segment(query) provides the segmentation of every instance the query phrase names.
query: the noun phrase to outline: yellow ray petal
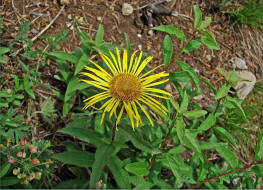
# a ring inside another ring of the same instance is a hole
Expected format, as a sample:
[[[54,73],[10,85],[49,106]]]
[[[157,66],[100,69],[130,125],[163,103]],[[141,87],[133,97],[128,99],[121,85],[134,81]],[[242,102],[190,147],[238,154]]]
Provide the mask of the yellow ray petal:
[[[151,118],[147,112],[139,102],[139,101],[136,100],[135,102],[137,103],[146,116],[150,122],[152,126],[154,126],[153,122]]]
[[[160,65],[158,66],[144,74],[140,77],[142,79],[154,71],[164,65]]]
[[[157,74],[156,74],[146,77],[142,79],[140,79],[143,83],[145,85],[150,83],[161,78],[168,76],[170,74],[164,73],[166,72],[162,72]]]
[[[133,102],[135,101],[131,102],[131,104],[134,110],[136,116],[136,120],[139,121],[138,123],[137,121],[137,126],[138,128],[138,124],[140,121],[141,125],[143,125],[143,123],[137,109],[135,102]]]
[[[120,112],[117,118],[116,122],[116,126],[118,126],[118,122],[119,123],[124,110],[124,106],[123,104]]]
[[[135,64],[134,62],[133,67],[131,73],[133,73],[133,75],[136,71],[138,67],[142,57],[143,52],[141,51],[138,59],[137,60],[136,62],[135,60]]]
[[[130,119],[132,125],[133,131],[135,128],[134,127],[134,123],[133,116],[134,114],[131,107],[130,103],[126,104],[127,103],[123,102],[125,107],[125,109]]]
[[[113,98],[110,99],[102,105],[99,109],[100,110],[104,108],[115,99]]]
[[[93,68],[86,66],[85,69],[91,72],[97,76],[105,80],[105,81],[110,82],[112,78],[108,73],[106,75],[105,73],[94,68]]]
[[[119,65],[120,71],[123,72],[122,63],[120,57],[119,49],[117,47],[116,49],[117,57]]]
[[[84,100],[84,102],[89,101],[87,100],[93,99],[97,97],[108,95],[110,95],[110,92],[109,91],[106,91],[102,92],[98,94],[96,94]]]
[[[96,103],[101,101],[105,99],[110,97],[110,95],[104,95],[106,96],[101,96],[93,99],[86,103],[85,104],[84,109],[86,109],[90,107]]]
[[[148,87],[155,86],[165,83],[170,80],[168,79],[165,80],[153,83],[151,83],[147,85],[145,85],[143,84],[144,87]]]
[[[166,112],[162,110],[159,106],[155,104],[148,99],[145,99],[141,97],[141,98],[138,99],[145,104],[157,113],[162,116],[166,115]]]
[[[127,72],[127,50],[124,50],[123,55],[123,72]]]
[[[173,96],[171,94],[163,90],[158,89],[154,88],[142,88],[142,91],[147,92],[147,91],[150,92],[154,92],[164,94],[169,96]]]
[[[157,95],[155,94],[144,92],[141,94],[144,95],[146,94],[147,95],[156,97],[164,99],[171,99],[169,97]]]
[[[103,80],[98,77],[94,76],[94,75],[89,73],[81,72],[80,74],[84,75],[89,77],[100,84],[102,86],[109,87],[109,82],[107,82]]]
[[[136,72],[135,75],[138,76],[145,67],[153,58],[154,57],[150,56],[146,58],[142,63]]]
[[[132,72],[131,71],[131,70],[133,63],[134,57],[138,51],[137,49],[136,51],[134,51],[131,57],[129,65],[128,73]]]
[[[111,118],[113,113],[115,113],[118,106],[120,102],[120,100],[117,100],[117,101],[114,106],[110,112],[109,118]]]
[[[111,71],[113,74],[114,75],[116,75],[118,73],[111,60],[105,55],[101,53],[100,54],[100,55],[103,60],[108,67]]]
[[[102,86],[100,86],[102,85],[94,81],[91,81],[82,79],[80,80],[88,84],[92,85],[96,87],[107,91],[108,89]]]
[[[168,112],[168,109],[160,103],[160,102],[153,98],[147,95],[144,95],[145,99],[149,99],[150,100],[156,104],[160,106],[161,106],[162,109],[166,111],[164,112]],[[160,108],[160,110],[161,110],[161,109]]]
[[[107,77],[111,79],[112,77],[108,72],[101,67],[96,63],[91,60],[89,61],[94,65],[102,72],[106,75],[109,76]]]
[[[106,102],[108,102],[105,109],[104,109],[101,120],[100,124],[102,124],[105,116],[105,113],[108,112],[109,108],[110,110],[114,104],[115,99],[111,98],[113,99],[111,99],[108,101]],[[104,106],[106,103],[103,105]],[[102,107],[101,109],[103,109]]]
[[[110,50],[109,52],[112,58],[114,63],[115,63],[115,66],[119,74],[121,71],[119,67],[119,65],[114,55]]]

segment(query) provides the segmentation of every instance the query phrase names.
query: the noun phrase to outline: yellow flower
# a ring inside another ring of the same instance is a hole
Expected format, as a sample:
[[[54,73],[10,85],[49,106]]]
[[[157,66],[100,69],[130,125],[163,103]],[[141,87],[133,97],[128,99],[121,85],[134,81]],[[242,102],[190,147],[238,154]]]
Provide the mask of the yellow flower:
[[[170,99],[166,96],[171,96],[171,94],[165,91],[153,87],[164,83],[168,81],[168,78],[160,81],[158,80],[164,77],[166,77],[170,74],[163,72],[156,74],[150,75],[157,67],[144,74],[141,73],[145,67],[152,59],[151,55],[141,62],[142,51],[137,58],[135,50],[131,57],[129,63],[128,62],[127,50],[124,50],[122,61],[121,59],[119,50],[116,47],[117,58],[111,51],[109,57],[101,53],[99,54],[111,72],[109,73],[97,64],[91,60],[90,61],[97,69],[87,66],[84,68],[89,72],[82,72],[81,74],[89,77],[89,80],[81,80],[104,91],[84,100],[85,104],[84,110],[103,100],[107,100],[98,110],[104,109],[101,120],[102,124],[106,112],[109,112],[109,119],[113,114],[117,117],[116,126],[118,125],[125,109],[134,130],[134,119],[138,128],[139,124],[143,125],[138,109],[139,108],[146,116],[153,126],[153,122],[150,116],[146,110],[142,105],[142,103],[146,105],[157,113],[164,117],[169,110],[154,98],[159,98]],[[118,108],[120,108],[119,114],[117,112]]]

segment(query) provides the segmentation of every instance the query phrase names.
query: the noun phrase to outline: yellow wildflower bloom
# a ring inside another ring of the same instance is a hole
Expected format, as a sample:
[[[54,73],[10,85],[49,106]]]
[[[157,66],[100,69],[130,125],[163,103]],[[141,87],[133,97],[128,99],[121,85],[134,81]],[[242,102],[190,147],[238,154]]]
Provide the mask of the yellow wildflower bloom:
[[[150,75],[157,67],[144,74],[142,72],[146,65],[152,60],[151,55],[142,61],[142,51],[137,58],[135,50],[131,57],[129,63],[128,62],[127,50],[124,49],[122,61],[121,59],[119,50],[116,48],[117,58],[111,51],[109,57],[101,53],[99,54],[111,72],[109,73],[97,64],[91,60],[90,61],[97,69],[87,66],[84,68],[89,72],[81,72],[82,75],[89,77],[89,80],[81,80],[104,91],[84,100],[85,104],[84,110],[91,107],[96,103],[107,99],[107,101],[98,109],[100,110],[104,109],[101,120],[102,124],[106,112],[109,112],[110,119],[114,113],[116,117],[116,126],[118,125],[125,109],[134,130],[134,121],[136,122],[136,126],[143,125],[138,109],[141,109],[153,126],[153,122],[150,116],[142,104],[146,105],[157,113],[164,117],[168,110],[159,102],[154,98],[159,98],[170,99],[166,96],[171,96],[171,94],[163,90],[161,90],[153,87],[162,84],[168,81],[169,79],[159,80],[170,75],[164,72],[156,74]],[[117,112],[118,108],[120,108],[119,114]]]

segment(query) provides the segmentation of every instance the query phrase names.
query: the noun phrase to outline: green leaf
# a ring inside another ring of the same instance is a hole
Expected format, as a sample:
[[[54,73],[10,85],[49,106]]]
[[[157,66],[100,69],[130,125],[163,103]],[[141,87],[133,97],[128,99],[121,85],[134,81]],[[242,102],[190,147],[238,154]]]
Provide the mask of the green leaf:
[[[100,24],[98,30],[96,34],[95,41],[96,45],[98,46],[99,45],[103,42],[104,34],[104,30],[103,25]]]
[[[215,132],[223,138],[227,140],[235,147],[237,147],[236,143],[235,142],[234,138],[227,130],[222,127],[214,127]]]
[[[84,66],[88,65],[89,61],[89,57],[85,54],[83,54],[79,60],[75,67],[74,75],[76,75],[82,70]]]
[[[203,110],[191,110],[193,111],[188,111],[182,114],[189,119],[195,119],[206,115],[207,113],[207,111]]]
[[[66,52],[60,51],[55,51],[47,54],[50,56],[52,56],[58,58],[56,59],[66,60],[75,64],[79,63],[78,62],[78,58],[76,56]]]
[[[212,19],[210,18],[212,17],[206,17],[204,21],[201,22],[201,24],[198,29],[204,30],[202,29],[204,29],[211,24]]]
[[[206,47],[207,45],[207,48],[216,50],[220,50],[220,48],[215,40],[213,40],[205,36],[201,36],[200,39],[201,43],[205,45]]]
[[[0,56],[0,63],[7,64],[9,59],[6,55],[2,55],[4,56]]]
[[[92,172],[90,178],[90,182],[89,187],[91,188],[95,188],[96,183],[99,181],[100,177],[105,166],[108,162],[108,161],[114,152],[114,147],[110,144],[111,145],[107,145],[99,146],[96,151],[95,156],[95,161],[92,166]]]
[[[179,112],[179,108],[180,110],[179,105],[177,101],[175,101],[171,96],[170,101],[172,105],[175,109],[178,113]]]
[[[181,143],[185,142],[184,141],[185,135],[185,128],[186,126],[183,120],[183,118],[178,118],[176,121],[175,126],[177,134],[178,137]]]
[[[258,130],[257,144],[255,153],[255,157],[254,159],[255,161],[259,161],[262,157],[263,155],[263,141],[261,129],[260,127]]]
[[[78,151],[74,150],[74,151],[65,152],[56,154],[51,157],[53,158],[67,164],[69,164],[81,167],[91,167],[94,161],[94,155],[92,153],[84,151]]]
[[[257,177],[261,177],[262,179],[263,175],[263,165],[257,165],[255,166],[251,169],[254,173],[255,171],[255,173]]]
[[[217,100],[222,98],[226,96],[227,96],[228,93],[231,87],[231,85],[227,84],[229,85],[223,85],[217,92],[215,96],[216,101]]]
[[[82,82],[80,82],[79,78],[75,76],[76,77],[74,77],[69,81],[65,95],[64,102],[65,102],[69,101],[74,94],[77,90],[81,90],[86,88],[90,86],[89,84]]]
[[[123,189],[131,189],[130,183],[129,180],[129,175],[123,168],[123,164],[121,160],[116,156],[112,156],[112,157],[108,162],[108,166],[112,173],[116,182],[117,182],[118,186],[118,188]]]
[[[240,104],[240,103],[237,102],[237,100],[231,97],[226,97],[226,101],[231,103],[241,114],[241,115],[246,121],[246,118],[247,120],[246,115],[243,109]]]
[[[202,13],[199,7],[197,6],[199,5],[195,5],[193,6],[194,10],[194,28],[197,29],[200,25],[202,21]]]
[[[183,153],[186,149],[183,147],[185,146],[179,145],[178,146],[173,148],[168,151],[169,154],[178,154]]]
[[[68,102],[64,102],[63,106],[63,110],[62,113],[63,117],[65,117],[71,109],[73,107],[74,103],[73,101],[66,101]]]
[[[204,79],[200,78],[200,80],[208,86],[213,92],[215,95],[217,92],[217,90],[212,83]]]
[[[198,76],[195,72],[190,66],[183,62],[176,62],[176,63],[183,71],[187,72],[187,73],[193,82],[194,84],[197,88],[197,90],[200,90],[199,81],[199,80]]]
[[[206,131],[215,124],[216,120],[215,114],[214,116],[211,112],[208,116],[202,123],[198,129],[198,131]]]
[[[237,157],[232,150],[227,147],[220,147],[216,148],[216,150],[220,155],[224,157],[226,161],[230,164],[230,165],[234,170],[238,165],[238,159]]]
[[[68,66],[64,60],[59,60],[57,61],[58,63],[59,70],[64,80],[64,82],[68,82],[68,80],[69,80],[71,76]],[[53,77],[59,80],[56,76],[56,75]]]
[[[149,174],[149,170],[146,168],[150,165],[146,162],[135,162],[133,163],[128,164],[125,166],[125,170],[138,176],[145,176]]]
[[[169,73],[169,81],[170,79],[173,83],[180,82],[188,82],[192,79],[191,78],[186,71],[181,71],[183,72],[177,72]]]
[[[199,49],[199,48],[201,44],[201,42],[197,40],[193,40],[189,42],[188,42],[184,48],[183,48],[182,52],[187,53],[191,52],[191,51]]]
[[[128,37],[127,33],[124,33],[125,41],[126,49],[128,53],[128,57],[130,57],[131,53],[131,48],[129,36]]]
[[[169,35],[166,35],[163,42],[163,50],[164,62],[164,66],[167,67],[171,60],[173,51],[173,46],[172,41]]]
[[[63,128],[57,131],[59,132],[70,135],[76,138],[85,142],[91,143],[92,144],[98,147],[101,146],[105,145],[106,144],[102,141],[103,137],[102,135],[95,131],[88,129],[84,128],[80,128],[77,126],[73,127],[69,127]]]
[[[208,150],[215,149],[219,147],[226,146],[226,143],[220,143],[208,142],[206,143],[202,143],[200,144],[200,148],[203,150]]]
[[[21,180],[16,177],[3,177],[5,178],[1,178],[0,182],[0,186],[5,187],[17,184],[17,183]]]
[[[69,180],[66,180],[61,182],[53,188],[56,189],[87,189],[88,187],[88,183],[90,183],[86,180],[88,179],[73,179]]]
[[[154,30],[165,32],[171,35],[175,36],[182,41],[185,41],[185,36],[183,32],[177,28],[173,26],[165,25],[162,25],[152,28]]]
[[[201,154],[201,150],[200,145],[196,138],[194,134],[193,134],[189,131],[187,130],[185,134],[185,138],[184,141],[186,145],[187,146],[191,149],[200,154]]]
[[[0,48],[0,55],[2,55],[7,53],[11,50],[9,48],[1,47]]]
[[[188,96],[186,91],[185,89],[183,99],[181,104],[180,107],[179,113],[185,113],[187,111],[188,105],[188,100],[189,102]]]
[[[6,175],[10,168],[11,164],[7,162],[5,163],[1,166],[0,177],[1,178]]]
[[[145,141],[142,137],[143,136],[138,136],[140,135],[131,130],[129,126],[127,127],[121,127],[119,130],[119,132],[122,132],[123,134],[124,135],[131,140],[132,144],[137,148],[145,152],[152,154],[159,154],[160,152],[160,150],[156,148],[153,148],[149,142]]]

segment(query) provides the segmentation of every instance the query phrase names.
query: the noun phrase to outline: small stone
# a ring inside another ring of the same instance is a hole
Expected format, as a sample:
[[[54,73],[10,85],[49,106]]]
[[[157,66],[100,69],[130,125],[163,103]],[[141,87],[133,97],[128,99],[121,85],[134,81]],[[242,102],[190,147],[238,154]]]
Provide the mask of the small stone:
[[[124,3],[122,7],[122,13],[124,16],[128,16],[132,14],[134,9],[133,8],[130,4],[126,3]]]
[[[176,11],[172,11],[171,16],[174,16],[176,17],[180,14]]]
[[[236,86],[234,88],[237,92],[237,97],[244,100],[247,96],[253,89],[256,82],[256,78],[253,73],[252,73],[248,71],[236,71],[237,75],[242,78],[247,80],[249,81],[244,81],[238,82]]]
[[[154,34],[153,30],[149,30],[148,33],[149,36],[153,36]]]
[[[137,35],[138,38],[141,38],[142,36],[139,32]]]
[[[206,59],[210,62],[212,60],[212,56],[208,54],[207,56],[206,54]]]
[[[200,100],[204,99],[204,95],[202,94],[200,94],[192,98],[195,100]]]
[[[32,28],[31,31],[31,33],[36,34],[39,32],[34,28]]]
[[[242,58],[234,57],[236,58],[232,58],[230,61],[233,63],[233,67],[236,68],[244,70],[248,69],[247,65],[246,64],[245,60],[241,59]]]
[[[63,5],[69,5],[70,4],[70,0],[60,0],[60,3]]]
[[[171,93],[172,93],[172,88],[171,84],[167,83],[164,88],[165,90]]]
[[[142,45],[140,44],[139,43],[138,48],[141,52],[142,48]]]
[[[98,16],[97,19],[97,21],[102,21],[102,17]]]

